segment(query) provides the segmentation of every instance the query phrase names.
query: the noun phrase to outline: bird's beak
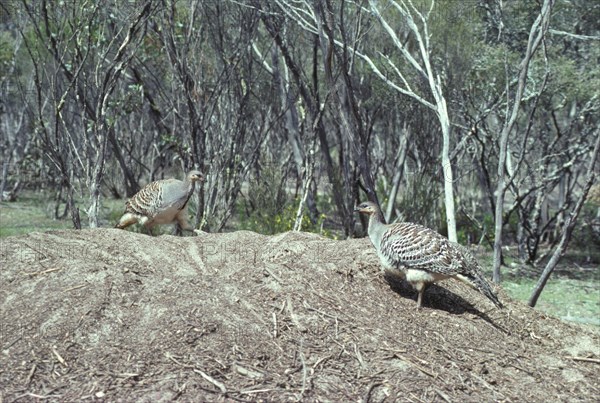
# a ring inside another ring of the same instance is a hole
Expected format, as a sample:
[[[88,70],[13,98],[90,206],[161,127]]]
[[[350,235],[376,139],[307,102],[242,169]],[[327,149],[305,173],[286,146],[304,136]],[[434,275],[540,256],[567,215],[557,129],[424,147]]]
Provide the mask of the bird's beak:
[[[361,209],[357,206],[354,207],[354,212],[361,212]]]

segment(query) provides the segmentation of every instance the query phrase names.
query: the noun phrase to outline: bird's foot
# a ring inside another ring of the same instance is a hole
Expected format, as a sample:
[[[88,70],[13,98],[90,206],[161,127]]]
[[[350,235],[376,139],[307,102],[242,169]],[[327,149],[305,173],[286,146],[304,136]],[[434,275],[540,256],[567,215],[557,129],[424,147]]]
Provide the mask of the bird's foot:
[[[419,311],[423,309],[421,298],[418,298],[417,301],[416,306],[416,310]]]
[[[417,310],[423,309],[422,308],[423,296],[425,289],[427,286],[427,284],[423,283],[418,283],[417,282],[416,287],[418,291],[417,304]]]

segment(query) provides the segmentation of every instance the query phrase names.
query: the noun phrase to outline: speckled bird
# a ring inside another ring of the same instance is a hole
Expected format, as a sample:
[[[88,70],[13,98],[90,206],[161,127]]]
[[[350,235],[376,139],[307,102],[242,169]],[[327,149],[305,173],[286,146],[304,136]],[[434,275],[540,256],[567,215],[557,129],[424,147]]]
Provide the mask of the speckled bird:
[[[493,302],[499,309],[503,306],[484,277],[477,261],[468,249],[456,243],[451,242],[446,238],[431,229],[417,224],[405,222],[386,225],[380,208],[374,203],[366,202],[355,207],[355,212],[369,215],[368,235],[375,248],[384,268],[402,276],[418,291],[417,308],[422,308],[423,294],[427,286],[435,282],[451,278],[459,280],[480,292]]]
[[[195,183],[204,180],[203,174],[200,171],[194,170],[187,174],[184,181],[173,179],[168,179],[156,181],[148,184],[126,202],[125,212],[115,227],[123,229],[133,224],[138,223],[142,224],[151,235],[151,230],[154,225],[178,223],[182,229],[189,230],[193,230],[187,220],[187,204],[195,188]]]

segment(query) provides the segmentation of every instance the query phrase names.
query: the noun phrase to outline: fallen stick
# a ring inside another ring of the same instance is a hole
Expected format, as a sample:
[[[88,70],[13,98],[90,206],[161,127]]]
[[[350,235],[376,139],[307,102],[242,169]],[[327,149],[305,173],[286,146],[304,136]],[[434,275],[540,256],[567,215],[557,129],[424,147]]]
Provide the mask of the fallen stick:
[[[589,362],[593,363],[600,364],[600,359],[591,358],[583,357],[568,356],[565,358],[571,359],[575,361]]]
[[[223,393],[227,393],[227,390],[224,384],[218,381],[202,371],[195,368],[194,369],[193,371],[199,374],[206,380],[214,385]]]

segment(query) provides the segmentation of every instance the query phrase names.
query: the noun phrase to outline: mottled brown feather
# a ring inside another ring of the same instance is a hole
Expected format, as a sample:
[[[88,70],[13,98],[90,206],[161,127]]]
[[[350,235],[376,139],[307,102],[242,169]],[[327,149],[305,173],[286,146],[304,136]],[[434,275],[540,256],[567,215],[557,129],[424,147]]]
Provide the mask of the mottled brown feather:
[[[449,240],[433,230],[418,224],[404,222],[389,225],[385,224],[379,207],[373,203],[367,202],[358,206],[355,210],[370,215],[369,224],[369,236],[378,253],[379,258],[385,268],[402,272],[407,278],[419,291],[419,305],[422,292],[427,284],[447,278],[455,278],[468,284],[478,290],[493,302],[498,308],[503,306],[486,280],[476,259],[466,248]]]
[[[118,228],[124,228],[137,222],[143,223],[146,228],[150,229],[153,225],[160,224],[169,224],[178,221],[183,228],[189,229],[189,225],[185,216],[185,209],[190,198],[195,188],[195,182],[203,180],[203,176],[200,171],[190,171],[184,181],[173,179],[168,179],[156,181],[148,184],[126,202],[125,212],[116,226]]]

